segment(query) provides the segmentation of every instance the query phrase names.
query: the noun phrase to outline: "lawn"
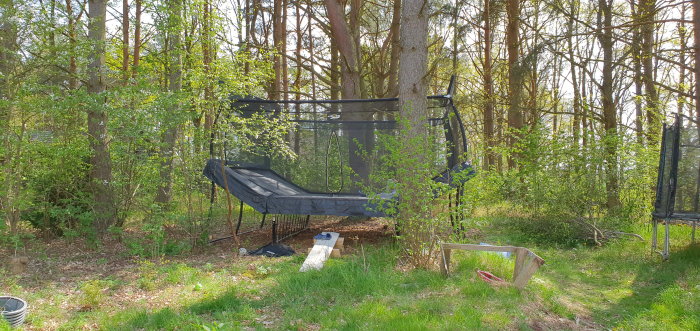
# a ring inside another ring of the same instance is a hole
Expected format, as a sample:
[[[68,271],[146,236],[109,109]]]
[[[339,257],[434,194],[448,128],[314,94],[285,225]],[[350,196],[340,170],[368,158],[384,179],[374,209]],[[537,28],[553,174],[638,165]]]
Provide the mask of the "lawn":
[[[117,251],[89,250],[74,242],[56,240],[36,246],[28,252],[31,257],[30,270],[23,276],[11,276],[4,268],[0,292],[24,297],[30,304],[30,313],[24,329],[82,329],[130,330],[137,329],[220,330],[256,329],[306,330],[331,329],[354,330],[410,330],[505,329],[538,330],[642,329],[687,330],[700,329],[700,246],[689,246],[689,228],[673,227],[673,252],[669,261],[662,262],[659,256],[650,252],[650,227],[641,225],[637,230],[646,240],[627,238],[615,240],[601,247],[563,247],[528,240],[502,223],[524,220],[480,219],[480,230],[472,233],[468,241],[527,246],[547,261],[524,290],[487,284],[475,276],[475,269],[487,270],[510,280],[513,261],[491,253],[459,252],[453,255],[454,273],[447,279],[436,270],[411,270],[404,264],[399,246],[390,237],[372,244],[349,240],[347,253],[342,258],[330,260],[322,270],[299,273],[298,269],[305,258],[303,254],[282,258],[244,257],[235,259],[227,245],[221,245],[185,255],[153,259],[134,258],[119,251],[119,244],[111,245]],[[293,245],[300,250],[307,242],[293,241]]]

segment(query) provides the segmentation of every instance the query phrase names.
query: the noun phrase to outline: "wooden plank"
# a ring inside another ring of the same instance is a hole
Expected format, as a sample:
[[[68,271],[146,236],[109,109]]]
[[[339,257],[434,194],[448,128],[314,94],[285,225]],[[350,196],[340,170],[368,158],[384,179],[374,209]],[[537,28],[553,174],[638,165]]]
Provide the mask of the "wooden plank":
[[[515,251],[515,265],[513,275],[513,280],[515,280],[518,276],[527,256],[527,249],[522,248]]]
[[[442,244],[440,245],[441,249],[441,256],[442,260],[440,264],[441,270],[444,275],[449,275],[449,266],[451,254],[451,249],[448,249],[444,248]]]
[[[331,238],[327,240],[325,239],[319,240],[315,240],[315,243],[306,259],[300,268],[300,272],[304,272],[313,269],[320,270],[323,266],[325,262],[330,256],[335,245],[339,237],[339,234],[334,232],[324,232],[321,234],[330,234]]]
[[[442,253],[441,270],[445,275],[449,275],[449,270],[451,249],[478,251],[513,252],[516,258],[513,274],[513,285],[522,290],[537,269],[544,264],[544,260],[528,249],[523,247],[507,246],[487,246],[472,244],[439,243]]]
[[[524,288],[533,274],[545,261],[533,253],[528,251],[522,266],[518,273],[513,280],[514,286],[520,289]]]
[[[330,255],[330,258],[339,258],[342,256],[341,252],[343,252],[339,249],[335,248],[334,247]],[[310,248],[307,248],[307,254],[310,254],[313,248],[312,247],[308,247]]]
[[[334,247],[334,248],[338,249],[342,251],[344,250],[344,237],[339,237]]]
[[[507,252],[511,252],[511,253],[515,252],[518,247],[510,246],[489,246],[473,244],[465,244],[445,243],[441,243],[442,247],[446,249],[472,250],[477,251],[484,251]]]

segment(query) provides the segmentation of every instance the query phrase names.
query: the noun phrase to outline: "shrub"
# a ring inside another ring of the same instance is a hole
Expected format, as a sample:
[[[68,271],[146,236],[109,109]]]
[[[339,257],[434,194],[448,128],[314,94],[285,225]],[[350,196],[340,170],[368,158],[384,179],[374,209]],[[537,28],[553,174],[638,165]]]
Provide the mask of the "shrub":
[[[99,307],[104,301],[107,296],[106,292],[109,288],[111,286],[110,282],[102,280],[90,280],[83,283],[80,287],[80,293],[79,302],[82,310],[92,310]]]

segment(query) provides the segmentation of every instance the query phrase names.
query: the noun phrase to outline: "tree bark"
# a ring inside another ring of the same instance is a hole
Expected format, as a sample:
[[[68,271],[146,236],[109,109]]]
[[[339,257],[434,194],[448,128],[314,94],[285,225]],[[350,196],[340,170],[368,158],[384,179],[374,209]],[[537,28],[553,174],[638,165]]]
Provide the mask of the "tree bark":
[[[360,60],[354,33],[348,25],[343,14],[343,8],[337,0],[325,0],[331,31],[340,56],[339,61],[341,76],[341,91],[342,99],[359,99],[363,97],[360,69]],[[368,152],[373,149],[373,133],[368,130],[364,132],[357,132],[357,130],[348,130],[348,144],[350,157],[348,162],[354,173],[362,181],[366,181],[369,177],[369,170],[358,155],[362,152],[361,148]],[[368,119],[369,112],[354,111],[355,104],[346,104],[342,115],[343,119],[351,121]],[[351,19],[355,20],[352,15],[359,15],[351,11]],[[359,7],[355,7],[354,11],[359,11]],[[356,2],[353,6],[360,6]]]
[[[176,118],[181,110],[177,105],[174,109],[174,116],[163,121],[165,128],[161,138],[161,149],[160,154],[161,162],[159,171],[160,173],[160,181],[155,199],[155,202],[161,204],[164,208],[169,204],[172,198],[172,190],[173,182],[172,177],[174,152],[178,134],[178,121],[172,119],[172,117]],[[169,42],[168,53],[169,51],[168,79],[169,83],[168,90],[176,98],[182,87],[182,60],[181,37],[182,3],[178,0],[171,0],[169,4],[169,19],[168,30],[164,32],[169,34]]]
[[[394,0],[392,15],[392,20],[390,28],[391,40],[391,46],[388,85],[388,93],[387,97],[396,97],[398,94],[398,82],[397,82],[400,51],[400,34],[401,0]]]
[[[359,99],[362,94],[360,81],[359,60],[357,51],[355,48],[355,42],[344,16],[344,12],[342,7],[338,0],[325,0],[326,7],[333,39],[340,55],[341,87],[341,94],[343,99]]]
[[[484,0],[484,9],[483,13],[484,21],[484,60],[483,64],[484,94],[484,111],[483,115],[484,125],[483,130],[485,150],[485,169],[491,169],[495,164],[495,160],[496,156],[493,150],[494,144],[494,103],[493,96],[494,92],[492,70],[493,72],[492,49],[492,33],[491,18],[492,14],[491,7],[491,0]]]
[[[601,49],[603,53],[601,90],[603,116],[605,133],[603,142],[606,154],[606,175],[607,207],[610,209],[615,209],[620,206],[619,191],[617,152],[617,114],[615,108],[613,97],[614,93],[613,89],[614,71],[612,17],[612,0],[599,0],[599,30],[598,37]]]
[[[427,266],[431,259],[430,252],[433,247],[434,241],[431,237],[430,224],[425,218],[426,191],[422,184],[428,178],[421,178],[426,174],[422,167],[426,159],[427,139],[427,130],[424,124],[427,116],[427,69],[428,65],[427,46],[428,24],[428,5],[427,0],[416,0],[403,2],[401,20],[400,35],[401,50],[399,64],[399,104],[405,127],[403,131],[401,155],[407,159],[399,173],[401,192],[403,202],[399,211],[399,218],[402,223],[401,231],[405,233],[407,247],[411,255],[411,261],[416,266]]]
[[[134,33],[133,60],[132,69],[132,77],[136,77],[140,60],[141,38],[141,24],[142,4],[142,0],[135,0],[135,10]]]
[[[4,180],[0,189],[0,209],[5,210],[5,222],[10,226],[10,235],[16,235],[19,221],[19,210],[16,201],[19,195],[19,187],[21,179],[21,173],[18,164],[19,153],[14,151],[9,133],[12,120],[13,107],[11,103],[6,106],[0,107],[0,141],[5,152],[0,155],[0,168],[4,173]],[[13,0],[0,3],[0,45],[0,100],[13,100],[12,78],[16,69],[18,45],[18,31],[13,18],[16,14],[16,9]],[[17,147],[22,145],[16,143]]]
[[[273,62],[274,80],[270,86],[269,99],[276,100],[280,100],[280,91],[282,90],[283,60],[285,50],[283,48],[286,35],[286,27],[282,25],[284,21],[283,14],[283,8],[285,1],[283,0],[277,0],[279,1],[274,1],[272,17],[273,25],[273,41],[275,53],[273,55]]]
[[[655,146],[658,144],[661,131],[661,116],[658,92],[655,83],[653,60],[654,34],[654,25],[656,6],[656,0],[640,0],[638,9],[641,20],[640,31],[641,46],[640,53],[643,72],[641,77],[644,84],[644,96],[647,115],[647,128],[646,132],[647,140],[650,146]]]
[[[523,86],[523,69],[519,61],[520,42],[519,38],[520,18],[520,8],[521,0],[508,0],[506,6],[507,17],[508,19],[506,29],[506,46],[508,54],[508,78],[509,96],[508,125],[511,131],[508,143],[510,148],[515,148],[520,140],[521,133],[520,131],[523,127],[523,115],[521,107],[521,102]],[[509,166],[511,169],[516,167],[517,163],[516,161],[519,157],[516,152],[511,154],[508,159]]]
[[[642,98],[643,98],[643,85],[642,76],[641,53],[640,44],[641,46],[640,22],[639,7],[636,1],[631,1],[630,3],[633,20],[637,25],[637,26],[632,27],[632,38],[631,51],[633,70],[633,78],[635,89],[635,96],[634,100],[635,106],[635,128],[637,141],[640,145],[644,143],[644,118]]]
[[[122,79],[124,84],[126,85],[130,76],[129,71],[129,5],[128,0],[122,0],[122,69]]]
[[[68,41],[71,52],[69,58],[68,75],[69,75],[68,79],[69,89],[74,90],[78,88],[77,65],[77,61],[75,55],[74,56],[77,45],[76,32],[76,26],[72,4],[72,0],[66,0],[66,11],[68,30]]]
[[[92,96],[93,100],[87,111],[88,127],[88,133],[92,154],[90,158],[90,177],[93,196],[95,203],[94,207],[95,217],[95,230],[100,237],[104,235],[109,227],[114,223],[116,214],[116,206],[112,186],[112,164],[108,141],[108,118],[105,109],[106,97],[105,93],[106,89],[107,68],[105,64],[106,34],[106,16],[107,0],[88,0],[89,12],[88,38],[93,45],[89,55],[87,90]]]
[[[700,0],[693,0],[693,29],[695,50],[694,52],[694,60],[695,64],[694,68],[695,84],[695,91],[696,121],[698,123],[700,123],[700,50],[700,28]]]
[[[212,72],[213,55],[212,34],[212,29],[211,0],[204,0],[202,7],[203,18],[202,19],[201,33],[202,41],[202,62],[205,76],[204,91],[204,107],[203,111],[204,123],[204,133],[206,137],[209,137],[212,131],[213,123],[214,91]],[[209,143],[211,149],[212,144],[211,137]]]
[[[685,95],[686,91],[686,68],[687,37],[687,29],[685,21],[686,19],[686,6],[687,5],[683,4],[681,10],[681,21],[678,27],[678,31],[680,42],[679,62],[681,66],[680,69],[679,86],[679,90],[677,102],[677,110],[679,114],[683,114],[686,107],[687,99]],[[688,115],[692,116],[691,114]]]
[[[576,5],[576,1],[571,0],[570,7],[571,12],[567,22],[567,27],[570,37],[567,38],[569,62],[570,66],[572,87],[573,91],[573,116],[572,133],[574,146],[578,147],[580,142],[581,130],[581,94],[579,86],[579,82],[577,76],[577,68],[574,55],[574,21],[577,17],[575,16],[577,12]]]

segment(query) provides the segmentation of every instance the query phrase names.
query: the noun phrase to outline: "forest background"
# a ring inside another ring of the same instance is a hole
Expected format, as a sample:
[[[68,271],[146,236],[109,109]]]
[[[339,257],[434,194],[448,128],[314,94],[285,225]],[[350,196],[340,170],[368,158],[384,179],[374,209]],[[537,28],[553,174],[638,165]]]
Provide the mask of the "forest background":
[[[252,95],[272,99],[338,99],[394,97],[398,95],[400,0],[391,1],[135,0],[110,1],[100,0],[0,0],[0,216],[0,243],[16,251],[29,237],[44,236],[85,237],[97,245],[105,235],[120,235],[135,254],[156,255],[184,251],[205,243],[213,227],[209,219],[209,182],[200,174],[218,130],[218,111],[227,105],[229,95]],[[572,219],[582,219],[589,224],[622,230],[648,220],[653,203],[661,128],[676,112],[698,122],[696,58],[700,24],[692,24],[697,1],[651,0],[460,0],[430,2],[427,79],[429,94],[443,94],[452,74],[458,75],[454,100],[464,119],[470,146],[466,156],[479,170],[463,198],[472,209],[506,202],[522,210],[535,224],[534,234],[565,245],[582,241],[582,236]],[[187,242],[167,235],[172,228],[186,234]],[[214,212],[227,213],[220,200]],[[342,15],[328,15],[328,10],[338,10]],[[347,29],[330,29],[335,23]],[[239,130],[255,130],[253,125]]]

